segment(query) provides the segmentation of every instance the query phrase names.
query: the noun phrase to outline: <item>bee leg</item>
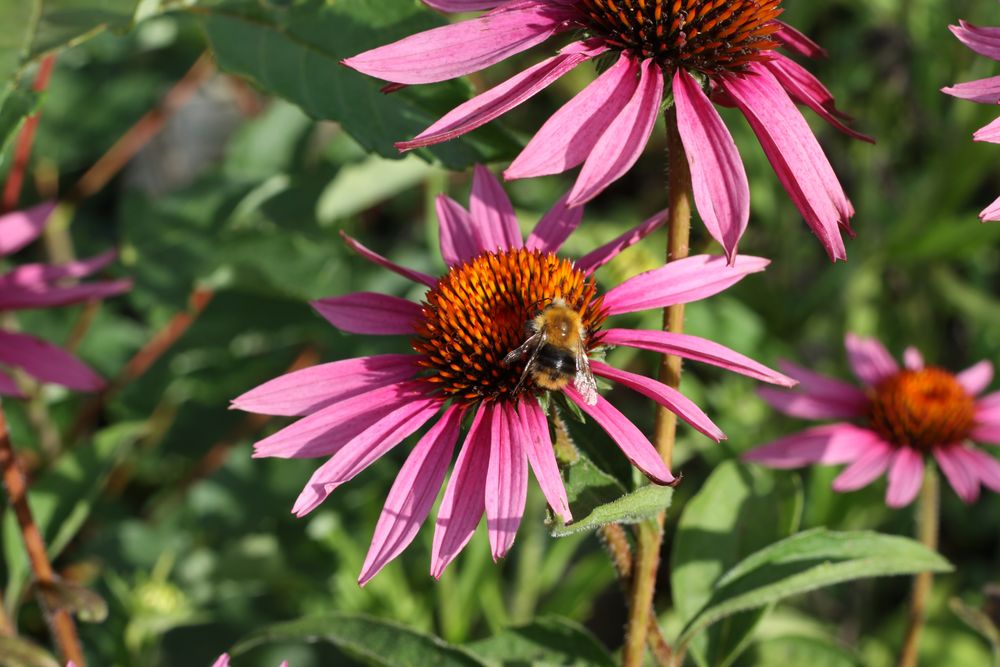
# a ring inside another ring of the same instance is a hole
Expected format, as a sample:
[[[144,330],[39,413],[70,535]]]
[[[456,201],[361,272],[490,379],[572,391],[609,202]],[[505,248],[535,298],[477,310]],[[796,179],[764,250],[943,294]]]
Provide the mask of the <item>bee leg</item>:
[[[523,385],[531,370],[539,354],[542,347],[546,341],[544,335],[535,345],[522,373],[518,382],[512,392],[512,395],[516,395]]]

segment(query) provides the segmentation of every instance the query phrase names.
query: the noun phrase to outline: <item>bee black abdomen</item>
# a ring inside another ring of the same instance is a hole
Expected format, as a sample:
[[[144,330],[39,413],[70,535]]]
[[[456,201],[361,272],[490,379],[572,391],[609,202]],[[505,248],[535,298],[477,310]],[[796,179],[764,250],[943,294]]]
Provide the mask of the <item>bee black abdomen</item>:
[[[574,356],[570,351],[549,345],[544,345],[539,351],[534,363],[539,369],[543,369],[553,375],[571,376],[575,374],[576,370],[576,364]]]

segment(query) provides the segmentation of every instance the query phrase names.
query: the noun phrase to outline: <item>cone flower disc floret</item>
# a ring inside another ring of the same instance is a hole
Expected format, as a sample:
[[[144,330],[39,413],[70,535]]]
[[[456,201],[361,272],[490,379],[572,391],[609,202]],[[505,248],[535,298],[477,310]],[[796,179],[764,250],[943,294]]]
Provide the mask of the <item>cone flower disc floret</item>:
[[[816,463],[850,465],[833,481],[833,490],[843,492],[864,487],[885,473],[888,479],[886,503],[896,508],[912,503],[921,488],[926,458],[933,457],[960,499],[970,504],[978,498],[981,485],[1000,493],[1000,461],[973,445],[973,441],[1000,445],[1000,392],[980,396],[993,379],[993,365],[985,360],[958,374],[925,365],[920,353],[912,347],[906,350],[902,369],[878,341],[849,335],[846,340],[849,361],[863,388],[815,374],[788,362],[781,368],[800,383],[796,392],[761,389],[760,394],[776,409],[791,416],[810,419],[835,419],[848,420],[815,427],[749,451],[744,458],[772,467],[791,468]]]
[[[781,0],[508,0],[504,1],[424,0],[428,5],[444,11],[489,10],[480,17],[426,31],[345,60],[344,64],[364,73],[399,85],[438,82],[478,71],[565,32],[576,38],[550,57],[450,111],[414,139],[396,144],[405,151],[458,137],[506,113],[585,61],[600,58],[609,65],[596,79],[548,119],[504,173],[508,179],[554,174],[582,166],[566,202],[573,207],[589,201],[628,171],[638,159],[654,128],[668,83],[690,169],[695,203],[709,233],[722,244],[731,262],[749,218],[749,187],[739,151],[714,105],[735,106],[744,114],[786,190],[832,259],[846,259],[841,230],[848,231],[854,211],[833,170],[796,104],[806,105],[839,130],[860,139],[870,140],[848,128],[826,87],[800,65],[778,52],[779,47],[809,57],[824,53],[816,44],[780,20]]]
[[[526,240],[521,236],[512,205],[498,182],[485,168],[476,167],[469,210],[443,195],[437,199],[441,253],[449,269],[440,279],[395,264],[345,235],[346,242],[366,259],[406,277],[427,290],[421,303],[376,293],[357,293],[315,301],[314,308],[338,329],[354,334],[407,336],[414,354],[388,354],[338,361],[294,372],[261,385],[233,401],[236,409],[303,418],[255,445],[255,457],[330,457],[314,473],[292,509],[299,517],[315,509],[331,492],[429,423],[400,470],[386,502],[359,580],[363,585],[408,545],[432,508],[462,433],[463,440],[435,522],[431,571],[437,578],[470,539],[484,512],[494,559],[504,556],[511,546],[524,511],[529,468],[554,512],[565,522],[573,520],[553,450],[547,417],[538,398],[549,391],[524,370],[527,360],[504,361],[510,352],[526,341],[526,326],[547,304],[558,303],[577,314],[587,354],[599,346],[620,345],[679,355],[772,383],[791,385],[795,381],[720,345],[691,335],[607,327],[607,317],[698,300],[719,292],[767,266],[768,260],[741,255],[730,267],[724,257],[695,256],[637,276],[602,294],[593,277],[594,271],[665,222],[664,212],[574,262],[555,254],[580,221],[583,209],[567,207],[564,197],[541,220]],[[606,431],[624,455],[656,484],[673,484],[676,480],[644,434],[599,393],[587,398],[569,381],[557,389]],[[592,373],[657,400],[697,430],[717,441],[725,436],[697,406],[672,387],[591,359]]]
[[[129,280],[103,281],[84,284],[69,284],[103,269],[117,257],[116,251],[111,250],[91,258],[57,265],[37,264],[23,264],[0,274],[0,312],[59,307],[104,298],[122,293],[132,287]],[[40,382],[57,384],[78,391],[96,391],[104,387],[103,379],[74,356],[52,344],[27,334],[0,329],[0,368],[7,367],[17,368]],[[28,209],[0,215],[0,257],[17,252],[38,238],[43,231],[55,207],[54,203],[45,203]],[[0,396],[24,397],[13,377],[0,370]]]

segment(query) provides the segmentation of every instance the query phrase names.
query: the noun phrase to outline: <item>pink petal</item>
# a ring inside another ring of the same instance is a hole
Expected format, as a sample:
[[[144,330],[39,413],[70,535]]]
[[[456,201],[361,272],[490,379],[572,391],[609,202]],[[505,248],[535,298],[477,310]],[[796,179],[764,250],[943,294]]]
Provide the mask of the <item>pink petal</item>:
[[[338,297],[330,297],[310,302],[314,309],[334,326],[348,333],[384,335],[411,335],[414,331],[414,323],[422,317],[422,308],[417,304],[397,297],[371,292],[357,292]]]
[[[980,481],[977,468],[963,456],[963,445],[954,444],[934,448],[933,452],[939,466],[952,487],[961,500],[967,503],[975,502],[980,492]]]
[[[734,100],[751,126],[782,184],[832,259],[846,259],[846,251],[840,233],[840,225],[846,226],[853,215],[853,209],[827,159],[808,125],[785,91],[766,67],[750,64],[751,74],[728,77],[722,80],[722,87]]]
[[[1000,392],[994,392],[976,401],[975,425],[970,435],[973,440],[993,444],[1000,444]]]
[[[910,346],[904,350],[903,358],[905,367],[909,370],[913,370],[915,371],[923,369],[925,364],[923,357],[919,350],[916,347]]]
[[[220,655],[218,659],[213,663],[212,667],[230,667],[230,658],[228,654],[224,653],[225,654]],[[69,665],[66,666],[69,667]]]
[[[499,403],[493,412],[491,435],[492,445],[490,450],[485,493],[485,504],[488,532],[494,561],[504,557],[512,545],[524,512],[527,491],[528,465],[526,454],[521,445],[523,438],[519,417],[508,403]]]
[[[458,456],[436,518],[432,552],[431,576],[439,579],[444,570],[470,540],[485,510],[485,490],[492,444],[490,431],[495,407],[493,403],[482,403],[475,414],[464,444]]]
[[[102,299],[123,293],[132,287],[132,280],[125,280],[99,282],[63,287],[40,284],[0,284],[0,310],[35,309],[69,305],[86,301]]]
[[[978,215],[983,222],[996,221],[1000,221],[1000,197],[993,202]]]
[[[117,257],[117,251],[111,250],[85,260],[79,260],[57,265],[39,264],[23,264],[0,276],[0,284],[41,285],[69,278],[83,278],[105,267]]]
[[[532,470],[550,507],[565,523],[569,523],[572,519],[567,496],[556,459],[546,416],[534,397],[530,396],[518,403],[517,409],[521,420],[522,441]]]
[[[565,22],[570,14],[567,9],[541,2],[522,2],[511,8],[495,11],[481,17],[421,32],[386,46],[370,50],[343,61],[345,65],[368,75],[396,83],[415,84],[443,81],[481,70],[542,42],[566,27]]]
[[[442,485],[460,431],[464,408],[452,404],[418,442],[399,471],[389,493],[375,529],[371,544],[359,577],[359,584],[363,586],[385,566],[400,554],[414,539],[421,525],[427,517]]]
[[[481,165],[475,165],[470,201],[470,213],[473,223],[483,239],[484,248],[490,251],[515,249],[523,246],[521,234],[512,203],[499,182],[490,171]]]
[[[950,25],[949,29],[962,43],[975,52],[1000,62],[1000,28],[992,27],[980,27],[962,20],[959,26]]]
[[[396,409],[426,397],[426,384],[419,381],[406,381],[380,387],[341,400],[301,419],[256,443],[253,456],[257,458],[273,457],[282,458],[307,458],[334,454],[352,439],[369,428]]]
[[[673,88],[678,128],[691,174],[693,194],[698,212],[711,236],[722,245],[731,264],[735,261],[736,247],[749,221],[750,197],[748,181],[737,147],[719,114],[698,83],[683,68],[677,68],[673,80]]]
[[[525,247],[531,250],[538,250],[544,252],[557,252],[568,237],[579,225],[582,219],[584,207],[568,207],[566,204],[568,193],[562,196],[540,220],[525,242]]]
[[[993,143],[1000,143],[1000,117],[977,131],[973,134],[973,141]]]
[[[983,392],[989,385],[993,379],[994,371],[993,365],[989,360],[984,360],[957,374],[956,379],[963,388],[972,396],[976,396]]]
[[[794,380],[722,345],[696,336],[653,330],[613,329],[605,330],[601,340],[604,345],[621,345],[658,352],[662,354],[671,354],[716,366],[763,381],[784,386],[792,386],[796,384]]]
[[[463,207],[452,199],[444,195],[439,195],[436,200],[436,209],[440,225],[440,242],[442,256],[448,266],[457,266],[475,257],[485,250],[473,225],[471,216]]]
[[[298,416],[310,414],[339,401],[414,377],[417,371],[415,361],[417,357],[411,354],[388,354],[343,360],[314,366],[277,377],[245,393],[232,401],[233,408],[245,411],[271,415]]]
[[[839,131],[853,138],[874,144],[874,139],[850,128],[839,119],[844,116],[835,107],[832,96],[822,83],[800,65],[776,52],[773,59],[764,62],[764,66],[768,69],[795,102],[807,106],[825,121]]]
[[[438,398],[423,398],[413,400],[392,412],[347,442],[326,462],[316,470],[294,504],[292,512],[300,518],[319,506],[332,491],[353,478],[409,436],[413,434],[440,411],[441,403]]]
[[[662,71],[653,59],[646,59],[640,66],[640,78],[635,93],[622,110],[606,128],[590,152],[570,193],[568,200],[569,206],[577,206],[588,202],[625,173],[638,160],[654,128],[662,101],[664,83]]]
[[[799,382],[798,393],[789,395],[799,396],[816,404],[826,406],[827,415],[819,418],[851,418],[863,416],[867,410],[869,401],[865,394],[856,387],[845,382],[814,373],[802,367],[787,361],[779,361],[779,368],[790,377]],[[776,409],[783,409],[765,397]],[[795,417],[799,415],[785,412]]]
[[[899,447],[896,452],[887,475],[888,485],[886,496],[886,503],[889,507],[898,508],[906,506],[913,502],[920,490],[924,476],[924,466],[923,457],[914,450],[908,447]]]
[[[849,362],[854,373],[861,382],[869,387],[873,387],[885,379],[899,372],[899,366],[882,344],[874,338],[862,338],[850,332],[845,338],[845,344]]]
[[[43,231],[49,218],[56,206],[56,202],[51,201],[42,203],[30,208],[11,212],[0,215],[0,256],[11,254],[21,249],[36,239]]]
[[[861,410],[853,404],[847,405],[842,402],[832,401],[802,392],[779,390],[767,387],[762,387],[757,390],[758,395],[770,405],[781,413],[794,417],[813,420],[855,418],[864,415],[863,404]]]
[[[895,453],[895,447],[884,442],[878,441],[869,444],[867,450],[837,476],[834,480],[832,486],[833,490],[837,492],[853,491],[868,485],[884,473],[888,468]]]
[[[1000,100],[1000,76],[986,78],[958,84],[940,89],[944,93],[962,99],[985,104],[997,104]]]
[[[824,58],[828,57],[828,52],[811,39],[790,25],[782,21],[774,21],[782,27],[774,36],[777,40],[781,42],[783,47],[788,49],[793,52],[808,58]]]
[[[78,391],[97,391],[105,386],[104,380],[82,362],[68,352],[50,343],[28,335],[0,330],[0,364],[21,368],[27,374],[44,383],[53,383]]]
[[[663,210],[646,220],[638,226],[622,234],[606,244],[590,252],[575,262],[575,266],[586,274],[589,275],[616,257],[622,252],[665,224],[668,218],[668,210]]]
[[[456,138],[486,124],[521,104],[546,88],[559,78],[591,57],[588,53],[574,52],[558,54],[519,73],[487,91],[478,95],[454,108],[411,140],[398,142],[394,145],[401,151],[432,145]]]
[[[623,53],[613,65],[557,111],[550,116],[504,173],[507,180],[560,173],[583,163],[605,131],[633,97],[637,87],[638,63],[630,56]]]
[[[654,400],[670,410],[699,432],[718,442],[726,438],[724,434],[698,406],[679,391],[660,382],[607,365],[597,361],[592,361],[591,366],[594,373],[630,388]]]
[[[964,450],[964,454],[970,465],[970,467],[976,470],[982,484],[995,492],[1000,493],[1000,463],[993,457],[987,453],[976,449],[969,448]]]
[[[672,475],[655,448],[636,426],[602,396],[598,395],[596,405],[588,405],[574,388],[568,385],[562,389],[566,395],[601,426],[615,442],[633,465],[658,484],[670,485],[676,483],[677,479]]]
[[[873,448],[880,448],[883,444],[881,438],[871,430],[848,423],[835,423],[814,427],[782,438],[765,445],[757,447],[743,454],[743,459],[774,468],[793,468],[816,464],[832,465],[853,462]]]
[[[749,274],[762,271],[771,262],[767,259],[745,255],[739,256],[733,264],[729,266],[725,257],[705,255],[698,255],[669,263],[659,268],[635,276],[608,291],[605,296],[604,305],[612,315],[664,307],[699,300],[718,293],[737,283]]]
[[[25,398],[25,396],[18,386],[15,380],[5,373],[0,370],[0,396],[5,396],[13,398]]]
[[[364,246],[341,230],[340,233],[341,237],[348,246],[363,258],[398,274],[414,282],[423,284],[433,288],[437,286],[438,279],[421,272],[401,266]]]
[[[443,12],[455,13],[476,11],[481,10],[488,10],[511,2],[513,0],[421,0],[428,6]]]

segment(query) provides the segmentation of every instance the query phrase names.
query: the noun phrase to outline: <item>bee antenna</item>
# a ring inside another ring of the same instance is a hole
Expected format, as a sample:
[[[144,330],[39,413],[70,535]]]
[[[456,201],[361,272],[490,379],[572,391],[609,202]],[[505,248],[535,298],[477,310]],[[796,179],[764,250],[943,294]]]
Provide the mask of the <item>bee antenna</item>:
[[[533,309],[540,304],[546,302],[550,302],[554,301],[556,297],[543,297],[537,300],[530,304],[530,309]]]

